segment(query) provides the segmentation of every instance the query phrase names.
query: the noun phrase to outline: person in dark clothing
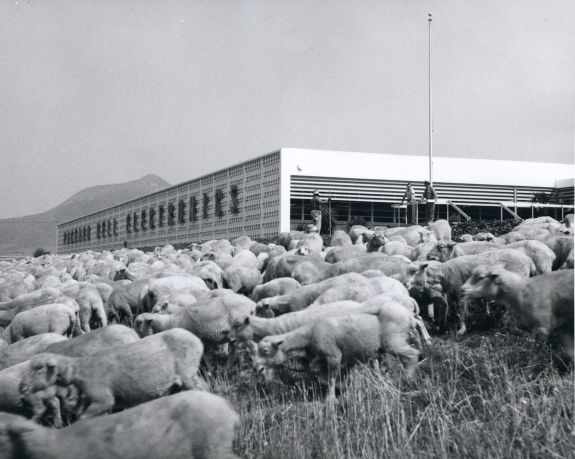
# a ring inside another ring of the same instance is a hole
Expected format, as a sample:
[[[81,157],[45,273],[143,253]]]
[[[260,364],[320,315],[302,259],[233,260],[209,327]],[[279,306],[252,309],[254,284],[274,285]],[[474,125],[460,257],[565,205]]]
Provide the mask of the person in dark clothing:
[[[425,190],[422,196],[422,199],[426,200],[426,217],[428,222],[434,222],[434,217],[435,203],[437,198],[437,194],[433,187],[429,181],[424,181]]]
[[[322,208],[326,203],[326,201],[321,199],[319,195],[319,190],[313,190],[313,196],[311,200],[311,216],[313,221],[313,225],[317,228],[317,232],[320,233],[321,229],[322,213]],[[329,202],[331,198],[327,200]]]
[[[416,210],[417,202],[415,192],[412,187],[411,183],[407,183],[407,189],[400,204],[401,206],[405,200],[407,203],[407,209],[406,216],[408,224],[412,224],[416,223]],[[411,207],[411,212],[409,211]]]

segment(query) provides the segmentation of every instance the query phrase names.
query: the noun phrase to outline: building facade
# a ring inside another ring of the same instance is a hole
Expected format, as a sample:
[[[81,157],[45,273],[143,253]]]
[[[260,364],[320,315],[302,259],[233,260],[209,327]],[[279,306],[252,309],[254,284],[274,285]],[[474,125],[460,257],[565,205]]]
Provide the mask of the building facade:
[[[399,222],[403,216],[398,206],[408,181],[412,183],[419,199],[423,191],[423,181],[429,177],[428,157],[284,148],[251,160],[58,225],[58,253],[72,253],[90,249],[98,251],[127,247],[148,247],[174,243],[226,238],[231,239],[244,235],[254,238],[274,237],[300,223],[310,221],[309,202],[314,189],[320,190],[322,198],[331,197],[331,208],[338,213],[340,221],[346,221],[352,216],[359,216],[374,224]],[[447,218],[451,212],[475,219],[509,218],[516,215],[526,219],[533,215],[532,193],[551,193],[555,191],[567,200],[573,200],[573,164],[540,163],[435,157],[433,180],[439,199],[436,206],[436,218]],[[569,212],[569,206],[553,206],[551,214],[560,217],[562,213]]]

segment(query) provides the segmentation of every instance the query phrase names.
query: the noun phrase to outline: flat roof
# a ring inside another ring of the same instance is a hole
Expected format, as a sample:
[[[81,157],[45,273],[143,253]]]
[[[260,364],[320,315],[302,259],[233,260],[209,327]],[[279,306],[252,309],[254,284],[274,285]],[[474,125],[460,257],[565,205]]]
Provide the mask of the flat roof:
[[[282,148],[282,164],[288,167],[290,175],[337,177],[342,177],[387,180],[423,181],[429,179],[429,156],[422,156],[318,150],[291,148]],[[495,185],[546,187],[554,188],[558,180],[562,182],[568,177],[575,177],[575,164],[459,158],[433,156],[433,181],[453,183]]]

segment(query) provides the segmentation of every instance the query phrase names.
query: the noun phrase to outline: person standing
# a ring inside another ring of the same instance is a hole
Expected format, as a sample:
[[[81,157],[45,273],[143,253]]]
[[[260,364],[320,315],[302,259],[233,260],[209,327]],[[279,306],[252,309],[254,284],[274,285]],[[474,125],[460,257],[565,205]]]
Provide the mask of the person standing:
[[[422,199],[426,200],[426,216],[428,222],[434,222],[434,217],[435,203],[437,198],[437,194],[435,190],[429,181],[424,181],[425,190],[422,196]]]
[[[407,204],[407,213],[406,211],[407,224],[416,224],[416,208],[417,204],[415,192],[412,187],[411,183],[407,183],[407,189],[404,195],[400,204],[401,206],[405,200]],[[412,208],[410,213],[409,208]]]
[[[313,190],[313,196],[311,200],[311,214],[313,225],[317,228],[317,232],[320,233],[321,229],[322,215],[322,208],[326,203],[326,201],[322,200],[319,195],[319,190]]]

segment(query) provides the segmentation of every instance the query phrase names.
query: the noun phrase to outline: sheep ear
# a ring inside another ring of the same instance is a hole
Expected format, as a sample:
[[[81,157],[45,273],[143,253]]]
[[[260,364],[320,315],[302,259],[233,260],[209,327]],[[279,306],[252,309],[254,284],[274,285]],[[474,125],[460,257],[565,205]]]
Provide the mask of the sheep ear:
[[[429,263],[424,263],[420,265],[419,269],[422,271],[426,269],[428,267]]]
[[[153,322],[153,318],[145,318],[144,321],[145,323],[150,324]]]
[[[449,241],[451,242],[448,242],[447,247],[451,249],[452,248],[456,245],[457,245],[457,243],[453,241]]]
[[[249,315],[248,318],[247,316],[244,320],[244,323],[245,325],[249,325],[250,321]]]
[[[272,342],[272,347],[276,349],[278,349],[278,348],[283,342],[283,340],[279,340],[279,341]]]

